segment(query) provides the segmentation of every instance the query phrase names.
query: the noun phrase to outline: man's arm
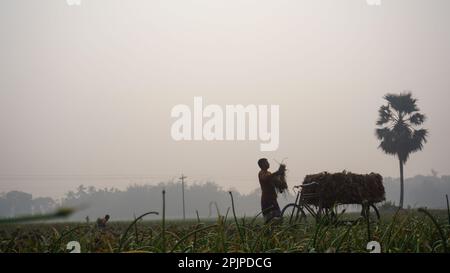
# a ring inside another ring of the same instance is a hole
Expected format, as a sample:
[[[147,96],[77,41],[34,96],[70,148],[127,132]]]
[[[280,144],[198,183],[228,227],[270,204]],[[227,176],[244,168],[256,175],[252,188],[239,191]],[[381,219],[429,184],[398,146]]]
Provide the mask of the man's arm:
[[[280,170],[279,170],[274,173],[267,172],[264,174],[260,175],[260,181],[265,184],[267,183],[274,184],[276,185],[274,186],[279,186],[276,184],[279,184],[279,181],[276,180],[275,177],[281,174]]]
[[[271,174],[269,171],[269,173],[265,178],[265,179],[268,183],[272,183],[275,187],[279,188],[283,186],[283,182],[278,179],[273,179],[276,178],[276,177],[284,174],[286,170],[286,166],[284,165],[280,165],[279,169],[275,172]]]

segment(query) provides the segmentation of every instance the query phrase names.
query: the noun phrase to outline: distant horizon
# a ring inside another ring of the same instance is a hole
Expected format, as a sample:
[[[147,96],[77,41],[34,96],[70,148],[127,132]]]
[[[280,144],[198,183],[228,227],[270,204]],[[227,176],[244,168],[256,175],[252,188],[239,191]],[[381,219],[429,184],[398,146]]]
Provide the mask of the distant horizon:
[[[116,189],[124,192],[128,188],[136,185],[139,186],[147,186],[145,185],[155,186],[161,184],[168,184],[170,183],[177,184],[182,182],[174,179],[168,179],[166,180],[159,180],[158,182],[152,181],[142,181],[131,182],[127,185],[113,186],[110,184],[104,184],[101,186],[97,186],[86,183],[74,183],[72,188],[67,187],[62,193],[58,194],[47,194],[43,193],[36,194],[35,192],[29,191],[22,189],[16,188],[12,188],[8,190],[0,191],[0,195],[8,192],[15,191],[19,191],[31,194],[33,195],[33,198],[42,197],[49,197],[55,200],[59,200],[63,199],[68,192],[77,190],[77,187],[81,186],[81,185],[87,188],[93,186],[96,190],[109,189]],[[244,191],[230,187],[229,188],[225,187],[213,180],[206,180],[198,181],[200,180],[190,181],[186,181],[186,187],[189,187],[193,185],[200,185],[209,183],[213,183],[223,190],[226,191],[232,190],[241,194],[246,195],[250,194],[261,189],[256,178],[255,181],[255,186],[252,190]],[[450,177],[450,174],[443,174],[437,173],[435,177],[433,173],[428,174],[419,174],[412,176],[406,176],[404,180],[413,179],[421,176],[426,177],[432,177],[443,178]],[[391,176],[383,176],[384,184],[386,179],[391,179],[395,181],[400,179],[399,177]],[[289,190],[291,190],[293,186],[301,184],[302,183],[297,183],[293,184],[288,181]],[[134,177],[150,177],[143,175],[138,175]],[[85,178],[89,177],[92,178],[96,176],[85,176]],[[104,176],[107,177],[113,177],[111,176]],[[126,180],[124,177],[122,180]],[[408,184],[405,185],[408,187]]]

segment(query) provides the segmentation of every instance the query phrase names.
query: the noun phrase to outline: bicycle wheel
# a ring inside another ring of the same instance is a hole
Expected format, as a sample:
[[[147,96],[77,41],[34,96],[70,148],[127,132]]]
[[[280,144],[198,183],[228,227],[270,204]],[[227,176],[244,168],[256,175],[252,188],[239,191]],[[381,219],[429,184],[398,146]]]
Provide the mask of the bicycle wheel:
[[[300,222],[304,219],[306,219],[306,216],[304,212],[300,206],[294,203],[292,203],[287,205],[283,208],[283,209],[281,213],[283,219],[288,219],[288,220],[290,224]]]
[[[381,216],[380,218],[380,214],[378,208],[377,209],[376,205],[372,204],[370,206],[373,210],[375,213],[376,219],[379,223]]]
[[[374,204],[370,204],[365,208],[363,207],[361,215],[365,218],[369,220],[369,222],[379,222],[380,220],[380,214],[377,208]]]

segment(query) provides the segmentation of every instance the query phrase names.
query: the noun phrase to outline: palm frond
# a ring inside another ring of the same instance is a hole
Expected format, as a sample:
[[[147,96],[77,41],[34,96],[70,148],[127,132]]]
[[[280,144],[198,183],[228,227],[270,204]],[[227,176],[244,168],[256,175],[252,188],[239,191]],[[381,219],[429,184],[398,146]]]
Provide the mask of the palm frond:
[[[426,116],[423,114],[417,112],[410,116],[409,120],[413,125],[420,125],[424,123],[426,119]]]
[[[402,92],[404,93],[396,94],[388,94],[384,97],[389,103],[392,108],[398,112],[402,114],[409,114],[420,110],[417,106],[417,99],[414,99],[411,92]]]
[[[425,129],[419,129],[421,130],[416,130],[413,134],[410,145],[411,147],[411,152],[421,151],[423,148],[423,146],[426,142],[427,144],[428,131]]]
[[[383,125],[387,123],[393,119],[392,112],[389,106],[390,105],[384,105],[380,107],[379,112],[379,118],[376,124],[379,126]]]
[[[378,139],[378,140],[382,140],[387,137],[390,132],[390,129],[386,127],[382,128],[380,128],[376,129],[375,133]]]

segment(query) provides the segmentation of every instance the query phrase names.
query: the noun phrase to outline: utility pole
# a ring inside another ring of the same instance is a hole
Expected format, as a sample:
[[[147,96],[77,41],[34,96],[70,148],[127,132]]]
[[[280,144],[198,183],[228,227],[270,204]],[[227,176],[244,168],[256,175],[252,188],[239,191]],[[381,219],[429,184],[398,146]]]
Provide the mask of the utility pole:
[[[186,220],[185,209],[185,185],[184,181],[187,177],[182,174],[182,175],[179,179],[181,180],[182,186],[182,196],[183,212],[183,220]]]

